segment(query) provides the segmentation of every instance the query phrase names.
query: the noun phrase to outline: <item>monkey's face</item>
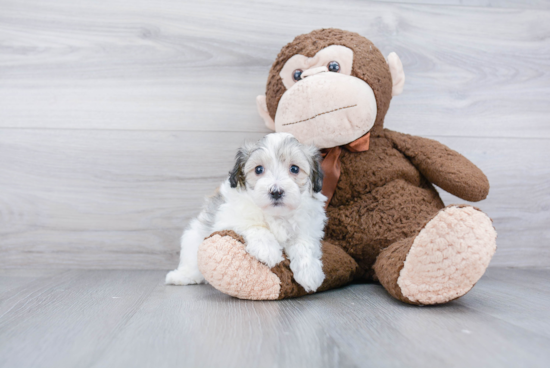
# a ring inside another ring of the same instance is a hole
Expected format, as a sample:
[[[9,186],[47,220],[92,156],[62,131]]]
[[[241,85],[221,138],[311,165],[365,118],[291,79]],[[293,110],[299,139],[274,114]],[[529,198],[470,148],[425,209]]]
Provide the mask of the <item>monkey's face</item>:
[[[302,55],[295,55],[286,62],[280,73],[281,78],[286,89],[280,100],[274,122],[276,131],[292,133],[300,142],[307,144],[313,144],[320,148],[332,147],[346,144],[360,137],[369,131],[375,121],[377,113],[376,100],[372,88],[364,81],[351,75],[353,60],[353,51],[345,46],[333,45],[319,51],[314,57],[308,58]]]
[[[270,73],[267,96],[257,96],[258,111],[269,128],[278,132],[292,133],[301,143],[314,145],[320,148],[328,148],[347,144],[359,138],[371,130],[375,124],[380,129],[391,97],[400,93],[404,83],[404,75],[401,62],[395,53],[390,54],[387,62],[379,51],[370,41],[355,33],[331,29],[316,31],[300,36],[283,48]],[[334,44],[336,36],[346,45]]]

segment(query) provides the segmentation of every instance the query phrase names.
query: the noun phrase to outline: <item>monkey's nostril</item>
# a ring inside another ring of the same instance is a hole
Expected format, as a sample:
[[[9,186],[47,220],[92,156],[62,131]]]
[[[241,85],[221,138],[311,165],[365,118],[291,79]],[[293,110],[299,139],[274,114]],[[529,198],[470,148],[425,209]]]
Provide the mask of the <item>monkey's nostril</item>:
[[[274,189],[270,191],[270,195],[272,199],[277,200],[279,200],[284,194],[284,190],[280,189]]]

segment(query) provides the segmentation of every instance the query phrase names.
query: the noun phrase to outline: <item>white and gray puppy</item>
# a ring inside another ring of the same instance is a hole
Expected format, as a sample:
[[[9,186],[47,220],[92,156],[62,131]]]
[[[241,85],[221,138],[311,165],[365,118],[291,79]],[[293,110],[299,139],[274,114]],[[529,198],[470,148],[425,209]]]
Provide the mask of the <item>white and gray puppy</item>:
[[[217,194],[207,200],[203,209],[197,218],[193,219],[182,235],[181,244],[180,264],[177,269],[168,273],[166,277],[166,284],[183,285],[204,283],[205,281],[197,266],[197,251],[204,238],[216,231],[225,230],[232,230],[241,235],[246,240],[246,251],[251,255],[271,268],[283,260],[283,249],[289,260],[295,279],[307,291],[315,291],[322,283],[325,276],[322,269],[321,254],[321,241],[323,237],[326,218],[324,207],[326,197],[321,194],[323,176],[320,165],[321,157],[317,148],[301,144],[289,133],[274,133],[266,136],[258,142],[245,144],[237,153],[235,165],[228,178],[221,186]]]

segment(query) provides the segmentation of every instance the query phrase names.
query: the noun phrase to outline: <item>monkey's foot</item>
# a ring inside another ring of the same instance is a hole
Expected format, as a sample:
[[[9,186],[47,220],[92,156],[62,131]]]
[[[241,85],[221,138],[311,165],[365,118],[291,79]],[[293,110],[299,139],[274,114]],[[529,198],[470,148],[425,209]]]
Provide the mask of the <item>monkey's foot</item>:
[[[198,249],[198,263],[199,269],[207,281],[215,288],[224,293],[241,299],[260,300],[271,300],[278,299],[280,294],[280,279],[265,265],[257,260],[245,251],[244,240],[238,235],[231,231],[216,232],[204,241]]]
[[[384,287],[396,298],[412,304],[440,304],[459,298],[468,292],[483,275],[496,249],[496,232],[489,217],[479,210],[470,206],[450,206],[443,209],[431,220],[427,223],[417,236],[400,241],[387,248],[380,254],[375,266],[376,273]]]
[[[202,243],[198,251],[198,264],[200,272],[213,287],[224,293],[241,299],[258,300],[272,300],[299,297],[308,294],[302,286],[295,281],[293,273],[290,269],[290,261],[286,258],[281,262],[271,269],[246,252],[244,239],[232,231],[221,231],[213,234]],[[343,249],[327,242],[323,242],[323,252],[322,261],[325,278],[322,284],[316,291],[318,292],[342,286],[352,282],[358,270],[358,265]]]

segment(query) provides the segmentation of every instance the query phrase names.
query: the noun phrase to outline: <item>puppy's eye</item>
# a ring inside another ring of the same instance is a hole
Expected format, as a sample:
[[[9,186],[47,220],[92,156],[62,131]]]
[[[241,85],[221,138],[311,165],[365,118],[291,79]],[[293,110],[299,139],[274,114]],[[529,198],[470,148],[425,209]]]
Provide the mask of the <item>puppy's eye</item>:
[[[338,62],[336,61],[332,61],[328,63],[327,67],[330,72],[339,72],[340,70],[340,66]]]
[[[301,76],[303,71],[299,69],[298,69],[293,72],[293,77],[294,81],[300,81],[302,79]]]
[[[260,165],[260,166],[255,167],[255,172],[257,175],[261,175],[264,171],[264,167]]]
[[[300,169],[299,168],[298,166],[294,165],[293,164],[290,168],[290,172],[294,174],[298,174]]]

